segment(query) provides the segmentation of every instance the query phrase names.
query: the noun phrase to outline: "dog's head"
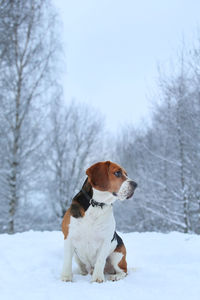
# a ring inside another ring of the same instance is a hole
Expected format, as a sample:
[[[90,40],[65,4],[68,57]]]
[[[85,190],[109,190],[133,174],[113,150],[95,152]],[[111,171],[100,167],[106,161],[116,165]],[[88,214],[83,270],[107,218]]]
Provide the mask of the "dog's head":
[[[137,186],[136,182],[128,178],[126,171],[120,166],[118,164],[108,161],[104,161],[106,162],[99,162],[93,165],[89,168],[86,171],[86,175],[87,173],[89,183],[97,190],[102,191],[110,192],[120,200],[122,201],[129,198],[133,195],[134,191]]]

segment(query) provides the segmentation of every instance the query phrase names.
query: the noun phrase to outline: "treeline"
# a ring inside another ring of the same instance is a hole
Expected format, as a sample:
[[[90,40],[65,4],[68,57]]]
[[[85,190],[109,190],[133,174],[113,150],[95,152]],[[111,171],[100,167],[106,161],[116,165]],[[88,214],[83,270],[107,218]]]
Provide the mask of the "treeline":
[[[116,139],[105,134],[103,117],[92,108],[82,104],[73,102],[66,104],[63,100],[62,90],[59,84],[59,67],[62,54],[60,50],[58,19],[50,0],[5,0],[0,1],[0,168],[0,232],[14,232],[32,229],[43,230],[59,229],[62,217],[68,207],[73,196],[79,189],[85,177],[85,169],[94,162],[109,159],[121,164],[128,170],[128,175],[139,183],[133,199],[115,205],[118,223],[118,229],[126,231],[168,231],[175,230],[200,233],[200,191],[199,187],[200,147],[200,45],[196,46],[188,52],[184,50],[176,60],[173,71],[168,74],[160,74],[157,94],[153,100],[154,111],[151,126],[138,132],[132,125],[125,126]]]
[[[121,138],[118,142],[118,152],[120,156],[120,162],[127,167],[131,176],[136,177],[139,184],[136,198],[132,200],[129,206],[128,213],[124,212],[124,218],[120,221],[123,228],[127,230],[150,231],[154,230],[168,232],[166,231],[177,230],[185,233],[190,232],[200,233],[200,124],[200,42],[192,49],[187,50],[183,47],[171,69],[168,73],[159,73],[158,91],[153,100],[154,106],[152,121],[151,126],[143,132],[138,132],[132,127],[124,128]],[[121,207],[125,211],[127,208]]]

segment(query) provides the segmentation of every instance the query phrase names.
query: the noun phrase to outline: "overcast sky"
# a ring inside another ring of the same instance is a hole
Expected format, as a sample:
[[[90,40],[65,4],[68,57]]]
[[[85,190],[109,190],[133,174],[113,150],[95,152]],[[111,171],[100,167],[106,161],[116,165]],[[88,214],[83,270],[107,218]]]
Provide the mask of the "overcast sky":
[[[125,122],[131,122],[138,126],[149,116],[149,105],[146,95],[154,88],[157,75],[157,63],[164,64],[175,56],[182,42],[183,35],[186,44],[190,44],[194,41],[200,21],[200,0],[93,0],[54,0],[59,11],[63,24],[62,40],[63,38],[66,63],[66,71],[63,78],[63,83],[66,102],[73,98],[90,104],[99,109],[106,117],[107,126],[115,132]]]

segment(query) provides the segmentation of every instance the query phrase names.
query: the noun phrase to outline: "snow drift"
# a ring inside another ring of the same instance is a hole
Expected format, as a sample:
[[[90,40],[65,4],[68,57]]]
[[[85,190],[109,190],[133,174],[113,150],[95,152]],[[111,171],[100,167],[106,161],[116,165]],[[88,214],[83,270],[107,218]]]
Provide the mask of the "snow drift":
[[[121,234],[126,245],[127,250],[128,276],[124,279],[120,281],[114,282],[107,281],[101,284],[94,283],[90,283],[91,275],[84,276],[78,275],[78,270],[75,263],[73,268],[74,274],[74,281],[70,283],[61,282],[60,278],[63,256],[63,236],[61,232],[36,232],[31,231],[12,235],[4,234],[0,235],[0,299],[4,300],[21,300],[26,299],[49,300],[59,299],[57,300],[86,299],[105,300],[109,299],[122,300],[128,300],[132,299],[137,300],[185,300],[183,299],[199,300],[200,290],[200,236],[177,233],[164,234],[156,233],[135,233]]]

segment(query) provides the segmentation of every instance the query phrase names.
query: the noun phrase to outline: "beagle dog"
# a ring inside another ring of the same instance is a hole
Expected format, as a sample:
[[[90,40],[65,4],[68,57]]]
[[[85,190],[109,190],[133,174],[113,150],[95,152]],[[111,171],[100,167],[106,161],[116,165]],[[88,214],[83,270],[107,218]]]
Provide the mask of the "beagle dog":
[[[79,193],[73,199],[70,207],[65,214],[62,223],[62,229],[64,236],[64,263],[61,277],[63,281],[72,281],[72,257],[74,255],[82,275],[92,274],[92,282],[96,282],[100,283],[105,281],[104,273],[110,274],[109,279],[113,281],[124,278],[127,274],[126,249],[122,240],[115,230],[116,225],[113,213],[113,204],[117,198],[122,201],[131,197],[137,185],[135,182],[128,178],[125,170],[117,164],[109,161],[96,163],[86,170],[87,177]]]

